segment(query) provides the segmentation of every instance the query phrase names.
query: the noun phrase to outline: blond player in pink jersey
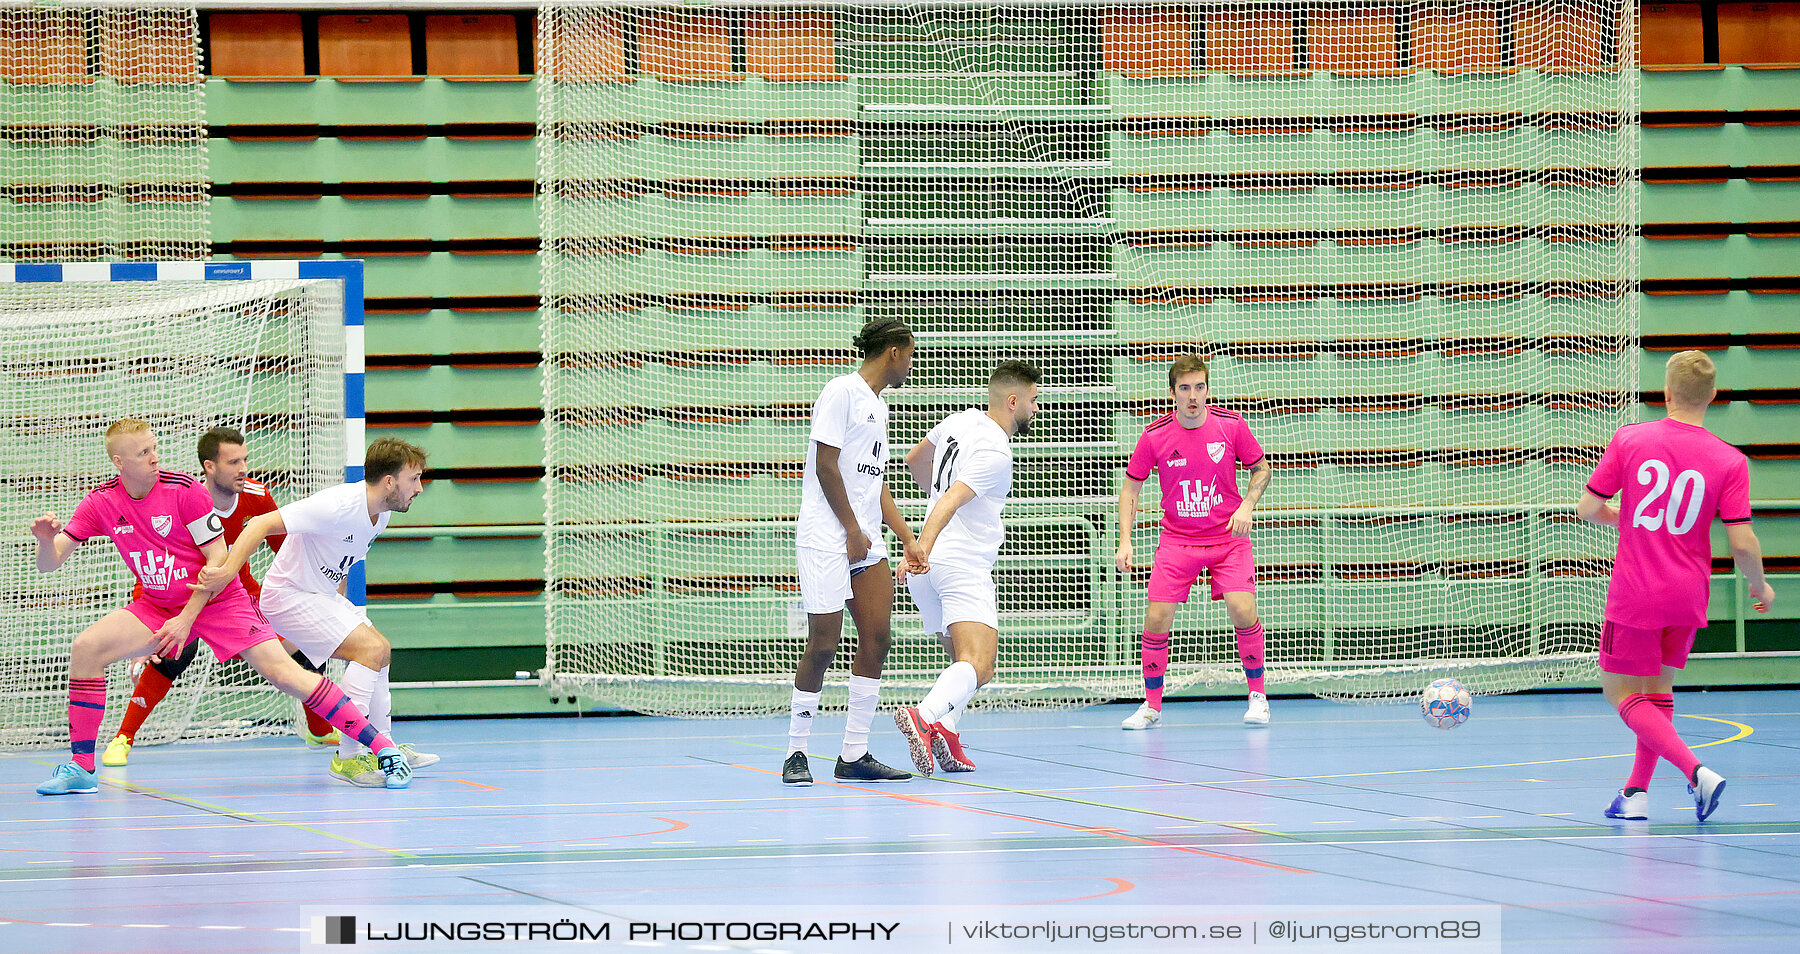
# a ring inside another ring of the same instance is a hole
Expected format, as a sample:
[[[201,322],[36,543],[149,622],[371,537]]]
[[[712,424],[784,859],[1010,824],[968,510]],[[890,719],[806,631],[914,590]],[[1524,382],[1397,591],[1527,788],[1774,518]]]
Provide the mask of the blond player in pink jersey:
[[[74,640],[70,661],[69,718],[72,758],[36,789],[42,795],[96,792],[95,741],[104,715],[107,665],[119,660],[153,653],[174,659],[191,637],[205,641],[221,661],[240,656],[280,690],[298,698],[345,733],[378,750],[387,788],[405,788],[412,777],[404,755],[332,681],[302,668],[286,653],[235,575],[212,596],[191,588],[203,567],[220,565],[226,557],[222,523],[198,478],[160,469],[156,437],[146,422],[126,418],[113,424],[106,433],[106,451],[120,474],[87,494],[65,526],[52,512],[36,519],[32,527],[39,573],[53,573],[84,542],[96,536],[108,536],[142,587],[142,595],[84,629]]]
[[[1249,704],[1242,721],[1249,725],[1266,725],[1270,719],[1264,680],[1264,636],[1256,605],[1254,556],[1249,536],[1254,508],[1270,481],[1271,468],[1262,449],[1240,414],[1209,405],[1209,370],[1199,355],[1184,355],[1171,364],[1168,376],[1175,409],[1146,426],[1129,460],[1119,502],[1120,542],[1116,557],[1118,569],[1129,574],[1135,566],[1132,539],[1142,484],[1157,470],[1162,494],[1161,532],[1148,587],[1148,607],[1140,646],[1146,701],[1120,725],[1125,730],[1144,730],[1160,724],[1164,680],[1169,660],[1169,636],[1178,604],[1185,603],[1201,572],[1209,573],[1212,599],[1223,601],[1235,635],[1248,686]],[[1237,474],[1239,464],[1249,470],[1248,488],[1239,493]]]
[[[1759,612],[1765,612],[1775,596],[1765,577],[1760,544],[1750,525],[1747,458],[1703,427],[1707,407],[1716,396],[1714,363],[1700,351],[1683,351],[1669,358],[1665,372],[1666,418],[1620,428],[1609,442],[1575,509],[1583,520],[1619,529],[1619,536],[1603,622],[1599,660],[1603,693],[1637,738],[1636,757],[1625,785],[1603,813],[1611,819],[1647,819],[1649,783],[1659,757],[1680,769],[1694,798],[1697,818],[1703,821],[1715,811],[1727,780],[1699,761],[1673,728],[1673,675],[1685,665],[1698,628],[1706,625],[1711,569],[1710,525],[1716,516],[1725,526],[1731,552]],[[1619,494],[1617,507],[1606,501]]]

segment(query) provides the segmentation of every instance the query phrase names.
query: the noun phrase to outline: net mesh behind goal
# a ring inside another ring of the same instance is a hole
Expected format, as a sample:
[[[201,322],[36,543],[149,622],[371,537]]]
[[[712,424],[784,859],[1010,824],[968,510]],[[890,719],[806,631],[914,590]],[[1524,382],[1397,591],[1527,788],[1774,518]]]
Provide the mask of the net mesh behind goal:
[[[29,526],[47,511],[66,520],[86,493],[117,474],[102,446],[105,429],[118,418],[142,418],[155,428],[163,469],[197,473],[196,444],[202,431],[222,423],[245,432],[252,471],[282,504],[343,480],[345,453],[345,340],[343,283],[333,281],[0,281],[0,526],[8,527],[0,556],[0,745],[31,746],[67,743],[67,675],[71,641],[84,627],[129,602],[133,580],[110,541],[98,537],[76,550],[60,571],[39,575]],[[221,738],[285,731],[297,710],[239,660],[220,665],[204,645],[137,737],[141,744],[193,738]],[[108,671],[108,732],[123,712],[134,683],[122,662]]]
[[[82,9],[38,5],[0,9],[0,192],[0,259],[27,261],[196,259],[205,257],[210,240],[206,172],[206,131],[196,9],[163,6],[151,9],[99,8]]]
[[[549,659],[554,686],[636,710],[690,715],[783,710],[798,650],[793,528],[811,403],[826,380],[856,367],[847,342],[866,319],[899,315],[919,333],[913,377],[891,392],[892,489],[917,527],[923,503],[897,459],[947,413],[975,403],[995,361],[1024,356],[1045,368],[1043,410],[1030,437],[1019,440],[1000,565],[1001,659],[991,702],[1075,702],[1136,695],[1146,576],[1112,568],[1122,464],[1143,427],[1168,408],[1167,363],[1185,351],[1210,356],[1214,401],[1243,413],[1276,467],[1253,532],[1271,683],[1353,700],[1407,697],[1441,673],[1491,693],[1591,676],[1610,543],[1569,513],[1588,468],[1635,401],[1638,118],[1634,4],[1536,0],[1504,3],[928,4],[545,7],[540,19]],[[1200,591],[1176,619],[1170,686],[1240,680],[1225,614]],[[886,683],[895,699],[920,692],[946,660],[901,595]],[[1147,510],[1129,531],[1147,563],[1158,515]]]

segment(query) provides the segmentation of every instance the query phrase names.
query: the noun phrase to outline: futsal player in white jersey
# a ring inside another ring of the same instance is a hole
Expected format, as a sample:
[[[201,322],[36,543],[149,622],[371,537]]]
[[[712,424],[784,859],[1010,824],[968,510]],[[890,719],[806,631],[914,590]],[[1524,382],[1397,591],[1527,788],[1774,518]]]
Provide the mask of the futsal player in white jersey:
[[[369,621],[365,611],[345,598],[346,581],[355,564],[365,559],[372,541],[388,526],[391,511],[405,513],[422,489],[425,450],[392,437],[373,440],[366,451],[363,481],[336,485],[251,520],[232,546],[223,565],[201,571],[199,587],[222,586],[233,577],[268,536],[286,533],[287,543],[277,554],[264,580],[259,608],[275,629],[319,666],[334,657],[348,661],[341,681],[346,695],[367,713],[369,721],[382,732],[391,734],[390,644]],[[335,778],[363,787],[376,787],[376,763],[364,746],[345,733],[329,770]],[[435,764],[440,757],[399,745],[411,769]]]
[[[1005,535],[1000,515],[1012,485],[1012,436],[1026,434],[1037,411],[1039,368],[1021,361],[1004,361],[989,376],[987,408],[969,408],[948,416],[908,453],[906,463],[917,484],[931,495],[928,514],[918,540],[923,563],[904,565],[909,590],[921,613],[924,633],[948,636],[954,662],[945,669],[919,707],[898,709],[895,722],[908,741],[915,766],[922,774],[931,775],[935,766],[947,772],[972,772],[976,767],[961,746],[956,726],[967,704],[978,688],[991,680],[997,659],[998,617],[992,570]]]
[[[900,782],[913,776],[886,766],[867,751],[868,732],[878,703],[880,677],[889,650],[894,582],[881,529],[883,523],[892,528],[910,559],[918,559],[917,541],[896,507],[884,479],[888,458],[888,407],[879,395],[886,388],[901,385],[911,368],[915,346],[913,335],[903,322],[891,318],[870,320],[852,342],[863,357],[858,370],[830,380],[812,407],[809,447],[804,470],[802,505],[796,527],[798,577],[809,628],[806,645],[795,675],[791,704],[789,746],[782,773],[783,784],[803,786],[813,783],[806,748],[823,685],[841,636],[846,605],[857,627],[858,645],[848,684],[848,714],[842,749],[832,775],[839,782]]]

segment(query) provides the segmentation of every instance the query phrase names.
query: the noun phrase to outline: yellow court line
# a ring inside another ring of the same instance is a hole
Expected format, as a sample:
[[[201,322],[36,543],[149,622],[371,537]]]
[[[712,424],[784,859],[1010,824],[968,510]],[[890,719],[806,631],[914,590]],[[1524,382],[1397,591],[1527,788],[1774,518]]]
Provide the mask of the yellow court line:
[[[247,819],[261,823],[311,833],[358,847],[391,855],[400,858],[415,858],[420,856],[408,852],[387,848],[310,826],[278,820],[251,812],[237,810],[146,786],[139,783],[109,777],[96,773],[97,781],[130,791],[167,799],[177,803],[199,808],[225,815]],[[37,759],[32,759],[40,764],[49,764]]]
[[[384,847],[311,826],[278,820],[252,812],[242,811],[163,791],[129,781],[108,778],[101,776],[100,780],[125,789],[169,799],[176,802],[231,816],[318,835],[348,844],[400,858],[415,858],[420,856],[412,853]]]

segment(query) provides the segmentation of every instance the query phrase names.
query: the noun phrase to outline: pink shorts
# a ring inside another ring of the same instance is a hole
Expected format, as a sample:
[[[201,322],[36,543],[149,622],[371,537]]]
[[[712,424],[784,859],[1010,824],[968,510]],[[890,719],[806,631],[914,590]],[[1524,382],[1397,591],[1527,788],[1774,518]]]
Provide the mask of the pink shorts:
[[[1684,668],[1696,636],[1697,628],[1675,626],[1656,629],[1630,627],[1608,620],[1603,623],[1598,664],[1603,671],[1616,674],[1647,677],[1660,676],[1664,667]]]
[[[1202,546],[1162,543],[1156,551],[1148,589],[1148,599],[1153,602],[1186,603],[1192,588],[1202,572],[1209,571],[1212,600],[1219,600],[1228,592],[1255,592],[1255,570],[1251,540],[1246,537],[1234,537],[1222,543]]]
[[[251,646],[278,637],[257,609],[254,601],[243,590],[234,588],[222,594],[202,608],[191,629],[191,637],[201,639],[209,646],[220,661],[229,660]],[[162,607],[140,597],[125,607],[153,632],[181,612],[181,607]]]

